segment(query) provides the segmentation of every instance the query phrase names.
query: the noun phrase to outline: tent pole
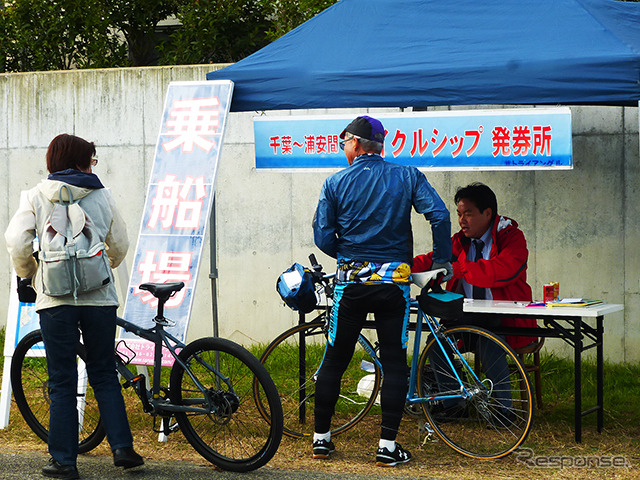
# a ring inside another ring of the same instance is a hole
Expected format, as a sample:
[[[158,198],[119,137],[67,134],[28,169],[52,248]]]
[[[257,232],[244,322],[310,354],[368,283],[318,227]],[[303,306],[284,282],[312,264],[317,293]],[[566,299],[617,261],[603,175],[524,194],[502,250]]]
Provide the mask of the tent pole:
[[[217,301],[217,280],[218,276],[217,263],[217,252],[216,229],[216,211],[215,192],[214,195],[210,216],[210,272],[209,277],[211,281],[212,318],[213,324],[213,336],[218,338],[219,334],[218,316]]]

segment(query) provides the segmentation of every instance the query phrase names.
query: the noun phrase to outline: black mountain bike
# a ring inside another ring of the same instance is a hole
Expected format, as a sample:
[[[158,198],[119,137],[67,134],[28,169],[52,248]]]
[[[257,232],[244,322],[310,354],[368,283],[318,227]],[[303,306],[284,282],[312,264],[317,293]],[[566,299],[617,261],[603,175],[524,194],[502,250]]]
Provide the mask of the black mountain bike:
[[[142,284],[139,289],[150,291],[159,301],[153,328],[145,329],[119,318],[117,324],[126,330],[155,344],[152,386],[143,374],[135,373],[128,366],[135,356],[122,340],[113,360],[126,388],[132,388],[140,399],[143,410],[154,418],[153,427],[155,431],[167,435],[180,429],[189,442],[205,459],[225,470],[243,472],[254,470],[266,464],[276,453],[283,434],[283,413],[277,390],[267,371],[251,353],[241,346],[226,339],[210,337],[198,339],[186,345],[164,330],[174,322],[164,317],[164,305],[169,298],[184,287],[184,283]],[[49,393],[47,367],[41,332],[37,330],[26,335],[16,347],[11,366],[11,378],[15,400],[20,411],[30,428],[44,441],[48,441],[49,409]],[[99,445],[105,436],[96,400],[83,367],[85,348],[81,341],[77,347],[79,371],[77,400],[79,417],[79,451],[84,454]],[[163,347],[169,351],[173,360],[171,369],[161,368]],[[255,402],[260,402],[260,411]]]

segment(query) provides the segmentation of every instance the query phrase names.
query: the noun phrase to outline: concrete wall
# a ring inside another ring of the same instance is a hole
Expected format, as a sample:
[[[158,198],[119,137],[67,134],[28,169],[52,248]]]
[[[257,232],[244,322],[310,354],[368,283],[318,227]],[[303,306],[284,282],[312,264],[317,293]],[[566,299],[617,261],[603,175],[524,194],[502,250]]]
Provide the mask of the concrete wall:
[[[605,318],[605,355],[613,361],[638,361],[640,357],[640,254],[640,218],[637,214],[640,189],[638,131],[638,108],[604,107],[572,107],[574,164],[572,171],[428,173],[428,178],[448,204],[456,228],[455,210],[452,199],[457,187],[473,181],[486,182],[497,192],[500,212],[518,220],[530,245],[529,281],[539,298],[545,282],[560,281],[561,295],[591,297],[625,305],[624,313],[613,314]],[[72,133],[96,142],[100,162],[95,172],[111,188],[127,222],[133,241],[137,235],[167,87],[173,80],[203,80],[213,66],[194,66],[55,72],[0,75],[0,160],[6,174],[0,181],[0,231],[4,230],[17,205],[20,191],[37,183],[46,173],[44,155],[49,141],[60,132]],[[275,278],[294,261],[307,262],[308,253],[315,252],[327,271],[333,270],[333,261],[319,254],[313,244],[311,223],[324,173],[275,173],[255,170],[252,119],[257,112],[231,113],[220,164],[216,190],[219,321],[221,335],[242,343],[266,342],[296,321],[296,316],[283,306],[274,290]],[[208,251],[203,260],[189,335],[193,338],[213,333]],[[416,215],[414,225],[417,252],[431,250],[428,229],[422,217]],[[0,286],[9,292],[10,268],[7,254],[0,255]],[[328,110],[265,112],[269,115],[323,114]],[[562,355],[570,353],[560,340],[548,340],[548,345]],[[6,312],[8,295],[0,296],[0,312]],[[333,111],[329,113],[361,113],[365,110]],[[370,109],[372,115],[393,110]],[[126,260],[130,267],[133,251]]]

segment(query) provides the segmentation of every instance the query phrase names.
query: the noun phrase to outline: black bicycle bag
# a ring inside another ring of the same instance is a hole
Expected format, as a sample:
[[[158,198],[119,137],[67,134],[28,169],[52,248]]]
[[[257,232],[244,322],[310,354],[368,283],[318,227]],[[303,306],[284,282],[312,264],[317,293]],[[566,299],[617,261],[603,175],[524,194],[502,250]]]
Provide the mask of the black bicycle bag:
[[[442,290],[438,292],[430,291],[426,286],[417,297],[419,305],[422,311],[431,316],[446,320],[455,320],[461,318],[463,314],[463,309],[464,295]]]

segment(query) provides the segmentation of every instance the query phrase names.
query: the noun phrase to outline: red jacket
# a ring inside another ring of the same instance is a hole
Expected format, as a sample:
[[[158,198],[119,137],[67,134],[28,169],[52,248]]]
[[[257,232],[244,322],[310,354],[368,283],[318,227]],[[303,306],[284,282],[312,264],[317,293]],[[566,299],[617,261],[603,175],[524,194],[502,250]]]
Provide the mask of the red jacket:
[[[506,217],[496,216],[492,230],[492,245],[489,260],[482,259],[477,262],[469,261],[466,258],[471,242],[461,231],[452,236],[453,258],[453,277],[447,284],[447,290],[463,293],[461,278],[471,284],[479,287],[490,288],[494,300],[527,301],[532,301],[532,291],[526,280],[526,275],[528,251],[525,238],[516,221]],[[537,321],[532,318],[502,318],[503,326],[537,327]],[[429,270],[432,263],[431,254],[415,256],[412,271],[418,272]],[[507,336],[507,341],[512,348],[520,348],[538,340],[534,337]]]

